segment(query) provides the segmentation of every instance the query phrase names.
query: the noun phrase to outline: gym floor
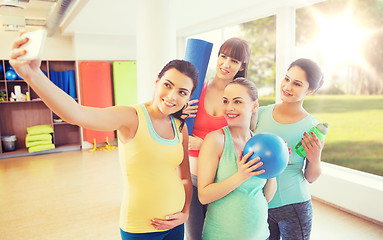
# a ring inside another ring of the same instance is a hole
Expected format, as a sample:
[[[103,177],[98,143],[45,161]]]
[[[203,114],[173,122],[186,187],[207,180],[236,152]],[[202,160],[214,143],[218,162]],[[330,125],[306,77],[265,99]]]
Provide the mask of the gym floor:
[[[120,239],[119,228],[118,224],[122,185],[117,150],[89,152],[88,150],[85,150],[16,158],[0,159],[0,235],[2,240],[28,239],[33,240],[64,240],[72,239],[115,240]],[[375,240],[382,239],[383,233],[383,226],[375,224],[314,200],[314,214],[312,240],[337,240],[341,239],[354,240]]]

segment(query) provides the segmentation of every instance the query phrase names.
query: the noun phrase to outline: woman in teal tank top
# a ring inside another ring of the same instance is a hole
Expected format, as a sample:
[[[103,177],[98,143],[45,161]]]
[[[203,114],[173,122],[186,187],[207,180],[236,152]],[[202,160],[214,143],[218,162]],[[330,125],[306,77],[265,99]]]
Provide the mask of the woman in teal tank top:
[[[293,151],[290,157],[290,162],[286,168],[277,178],[278,188],[273,199],[269,204],[269,215],[268,219],[270,234],[269,240],[309,240],[311,234],[313,210],[311,201],[311,197],[307,184],[315,181],[321,174],[321,155],[324,145],[324,139],[322,143],[314,133],[310,134],[307,133],[317,121],[314,117],[305,110],[303,105],[304,99],[317,91],[323,85],[323,74],[318,64],[310,59],[301,58],[296,60],[290,64],[284,78],[281,82],[280,89],[281,102],[277,104],[261,107],[258,112],[258,121],[256,133],[268,132],[276,134],[286,141],[289,147],[293,148],[300,140],[305,150],[307,155],[305,159]]]
[[[267,202],[271,200],[276,190],[276,182],[275,178],[267,180],[255,177],[266,170],[256,170],[263,164],[262,159],[258,157],[246,163],[252,152],[242,156],[242,151],[246,142],[254,135],[250,129],[251,118],[257,113],[258,105],[258,99],[256,87],[252,82],[243,78],[237,78],[226,86],[223,98],[224,107],[223,111],[228,123],[228,126],[208,134],[205,139],[201,148],[198,163],[198,173],[198,192],[201,203],[208,204],[202,239],[207,240],[214,239],[234,239],[239,240],[266,239],[269,235],[267,220]]]

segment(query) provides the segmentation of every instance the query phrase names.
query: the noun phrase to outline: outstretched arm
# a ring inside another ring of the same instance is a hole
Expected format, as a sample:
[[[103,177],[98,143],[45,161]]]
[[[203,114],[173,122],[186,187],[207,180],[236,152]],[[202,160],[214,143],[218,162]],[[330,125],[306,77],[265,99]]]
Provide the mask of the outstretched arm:
[[[129,107],[113,107],[101,109],[101,108],[86,107],[79,104],[72,98],[50,81],[40,69],[41,60],[33,60],[27,61],[19,60],[18,57],[25,55],[26,51],[20,48],[24,44],[29,40],[21,35],[14,42],[12,46],[9,63],[10,62],[17,74],[21,76],[33,89],[49,108],[64,120],[70,123],[91,129],[104,131],[119,130],[129,125],[128,121],[136,114],[134,109]]]

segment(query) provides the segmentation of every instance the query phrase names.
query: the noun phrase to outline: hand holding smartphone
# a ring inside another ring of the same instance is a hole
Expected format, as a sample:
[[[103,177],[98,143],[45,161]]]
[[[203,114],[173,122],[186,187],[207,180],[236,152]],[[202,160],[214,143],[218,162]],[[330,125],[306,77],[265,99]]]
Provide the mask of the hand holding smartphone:
[[[47,32],[45,29],[39,29],[33,31],[24,33],[22,36],[28,37],[29,41],[20,47],[21,48],[26,50],[27,51],[25,55],[18,57],[18,59],[23,60],[28,60],[41,59],[42,54],[45,43]]]

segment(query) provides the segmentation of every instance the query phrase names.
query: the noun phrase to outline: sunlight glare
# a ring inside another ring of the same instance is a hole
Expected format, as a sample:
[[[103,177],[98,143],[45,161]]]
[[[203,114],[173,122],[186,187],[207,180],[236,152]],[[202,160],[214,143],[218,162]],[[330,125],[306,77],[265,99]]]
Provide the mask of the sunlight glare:
[[[317,16],[320,28],[319,36],[316,44],[321,51],[321,53],[325,59],[333,64],[337,64],[347,62],[362,63],[363,61],[362,50],[363,42],[368,35],[368,31],[359,27],[353,20],[351,15],[348,11],[347,13],[338,18],[332,19],[326,18],[323,16]]]

